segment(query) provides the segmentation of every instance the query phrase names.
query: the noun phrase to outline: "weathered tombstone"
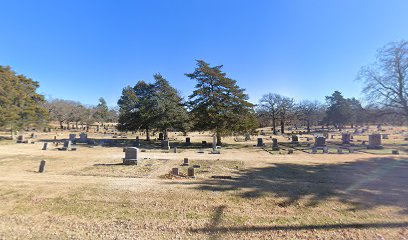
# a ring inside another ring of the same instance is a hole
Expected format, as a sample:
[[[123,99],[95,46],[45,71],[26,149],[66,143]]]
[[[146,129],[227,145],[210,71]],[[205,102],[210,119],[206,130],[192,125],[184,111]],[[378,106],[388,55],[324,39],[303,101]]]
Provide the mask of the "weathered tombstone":
[[[264,146],[263,142],[263,138],[258,138],[257,141],[257,147],[263,147]]]
[[[71,141],[75,141],[76,137],[76,134],[69,134],[69,140]]]
[[[323,131],[323,137],[328,138],[329,136],[329,135],[328,131]],[[332,134],[332,136],[333,136],[333,135]]]
[[[348,148],[349,153],[354,153],[354,149],[352,148]]]
[[[191,145],[191,141],[190,137],[186,137],[185,144],[186,146],[190,146]]]
[[[17,143],[27,143],[27,141],[25,139],[24,135],[19,135],[17,138]]]
[[[48,142],[45,142],[43,146],[42,150],[47,150],[48,148]]]
[[[41,160],[39,168],[39,173],[43,173],[45,170],[46,161],[45,160]]]
[[[140,140],[138,136],[137,136],[134,144],[136,148],[137,147],[140,147]]]
[[[318,148],[314,147],[312,149],[312,154],[316,154],[317,153],[317,149]]]
[[[195,178],[195,168],[194,167],[190,167],[189,169],[188,167],[188,177]]]
[[[80,136],[80,142],[85,143],[88,141],[87,133],[82,133],[78,136]]]
[[[382,138],[385,139],[389,139],[389,134],[382,134]]]
[[[172,175],[174,175],[178,176],[179,174],[179,168],[172,168]]]
[[[137,165],[138,163],[138,161],[139,149],[135,147],[128,147],[126,148],[125,149],[125,158],[123,158],[123,164],[126,165]]]
[[[162,149],[169,150],[170,150],[169,140],[163,140],[162,139],[161,144]]]
[[[177,153],[177,147],[174,147],[174,153]]]
[[[328,153],[328,147],[323,147],[323,153]]]
[[[339,148],[338,147],[337,152],[338,154],[342,154],[343,153],[343,149]]]
[[[272,151],[279,151],[279,149],[278,140],[275,138],[273,138],[272,141]]]
[[[324,148],[326,145],[325,140],[326,142],[326,138],[324,137],[316,137],[315,140],[315,147],[320,148]]]
[[[399,155],[399,150],[392,150],[392,154],[397,155]]]
[[[299,139],[297,135],[292,135],[291,139],[291,143],[297,145],[299,144]]]
[[[245,141],[250,141],[251,139],[250,135],[251,134],[247,133],[245,135]]]
[[[157,139],[161,140],[164,140],[164,134],[163,133],[159,133],[159,138]]]
[[[66,140],[65,142],[64,140],[64,146],[63,144],[62,150],[66,151],[70,151],[71,150],[71,146],[72,142],[70,140]]]
[[[343,133],[342,136],[342,144],[350,144],[351,136],[351,134],[347,133]]]
[[[293,152],[293,149],[289,149],[288,152],[288,154],[293,154],[294,150]]]
[[[36,137],[37,139],[37,135],[34,133],[32,133],[31,136],[31,138],[35,139]]]
[[[184,158],[183,165],[184,166],[188,166],[189,164],[189,159],[188,158]]]
[[[381,144],[381,134],[371,134],[373,135],[369,135],[369,143],[367,147],[369,149],[381,149],[384,147]]]
[[[207,146],[207,142],[206,141],[202,141],[202,146],[205,147]]]

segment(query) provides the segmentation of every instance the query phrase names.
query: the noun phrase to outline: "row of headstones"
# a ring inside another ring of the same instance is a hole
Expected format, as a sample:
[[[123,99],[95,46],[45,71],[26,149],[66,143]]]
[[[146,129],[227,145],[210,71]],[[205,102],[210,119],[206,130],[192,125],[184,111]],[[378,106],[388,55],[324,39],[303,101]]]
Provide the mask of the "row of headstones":
[[[373,135],[369,135],[369,143],[368,148],[381,148],[381,134],[371,134]],[[325,147],[326,145],[326,138],[324,137],[316,137],[315,140],[315,146],[318,147]],[[351,142],[352,135],[347,133],[343,133],[345,134],[342,134],[342,144],[350,144]],[[278,150],[279,148],[278,143],[276,138],[273,138],[272,150]],[[292,135],[291,143],[294,144],[299,144],[299,140],[297,135]],[[266,145],[263,142],[263,138],[258,138],[257,143],[257,147],[262,147]]]

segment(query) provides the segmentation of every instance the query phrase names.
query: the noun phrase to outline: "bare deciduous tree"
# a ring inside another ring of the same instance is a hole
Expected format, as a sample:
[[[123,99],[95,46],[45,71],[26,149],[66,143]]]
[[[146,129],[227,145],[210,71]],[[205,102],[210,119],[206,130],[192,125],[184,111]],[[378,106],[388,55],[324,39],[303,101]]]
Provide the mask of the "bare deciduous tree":
[[[408,121],[408,86],[407,82],[408,70],[408,41],[401,41],[399,42],[393,42],[388,44],[383,48],[378,51],[376,61],[374,64],[361,68],[358,79],[363,80],[365,85],[363,92],[369,101],[383,107],[394,108],[396,113],[402,113]]]

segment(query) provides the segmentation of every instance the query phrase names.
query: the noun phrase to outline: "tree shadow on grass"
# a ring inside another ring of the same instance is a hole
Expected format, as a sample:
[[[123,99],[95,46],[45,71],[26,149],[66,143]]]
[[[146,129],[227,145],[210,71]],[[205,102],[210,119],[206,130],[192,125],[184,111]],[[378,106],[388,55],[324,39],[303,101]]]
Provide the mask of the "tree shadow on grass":
[[[206,191],[227,191],[236,190],[239,196],[243,198],[256,198],[268,193],[286,200],[278,204],[283,207],[291,205],[302,199],[308,198],[308,206],[314,206],[328,199],[336,199],[351,204],[354,209],[369,209],[378,206],[392,206],[401,208],[403,214],[408,214],[408,161],[384,157],[373,158],[341,163],[308,165],[287,163],[274,163],[266,167],[250,169],[238,172],[238,177],[230,179],[206,179],[199,181],[179,182],[170,184],[190,184],[198,189]]]

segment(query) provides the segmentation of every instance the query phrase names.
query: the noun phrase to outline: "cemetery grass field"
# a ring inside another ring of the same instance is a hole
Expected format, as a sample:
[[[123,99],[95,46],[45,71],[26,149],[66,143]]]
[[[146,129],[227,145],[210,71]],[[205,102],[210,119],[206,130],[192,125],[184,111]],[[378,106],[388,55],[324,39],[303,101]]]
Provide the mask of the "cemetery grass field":
[[[140,163],[136,166],[125,166],[121,164],[124,156],[123,147],[127,143],[125,138],[119,146],[90,146],[77,143],[77,151],[58,151],[52,142],[56,133],[39,133],[34,144],[17,144],[8,140],[0,140],[0,239],[237,239],[274,239],[278,238],[303,239],[408,239],[408,175],[407,144],[402,133],[390,131],[390,138],[383,141],[384,149],[367,151],[360,141],[369,139],[364,135],[354,137],[354,153],[339,154],[335,152],[311,154],[305,134],[300,138],[301,146],[293,147],[294,153],[288,154],[287,138],[278,135],[281,151],[271,151],[271,141],[269,133],[263,136],[266,147],[256,147],[257,135],[249,141],[236,141],[231,137],[225,138],[221,154],[210,154],[211,148],[205,148],[203,153],[199,153],[200,147],[193,145],[204,140],[210,143],[212,138],[209,134],[190,133],[193,147],[182,147],[185,137],[179,134],[170,133],[170,145],[178,144],[178,152],[162,150],[158,141],[151,143],[141,142]],[[196,170],[196,178],[186,178],[187,167],[182,165],[184,158],[189,158],[191,165],[201,165]],[[341,134],[327,140],[329,148],[334,149],[340,144]],[[47,161],[45,173],[38,173],[39,162],[43,159]],[[57,140],[68,139],[69,131],[58,132]],[[172,167],[179,167],[182,176],[170,176]],[[99,139],[111,137],[89,132],[89,138]],[[45,140],[50,143],[48,150],[41,150]],[[399,149],[400,155],[391,155],[391,149]],[[127,140],[136,138],[129,134]]]

